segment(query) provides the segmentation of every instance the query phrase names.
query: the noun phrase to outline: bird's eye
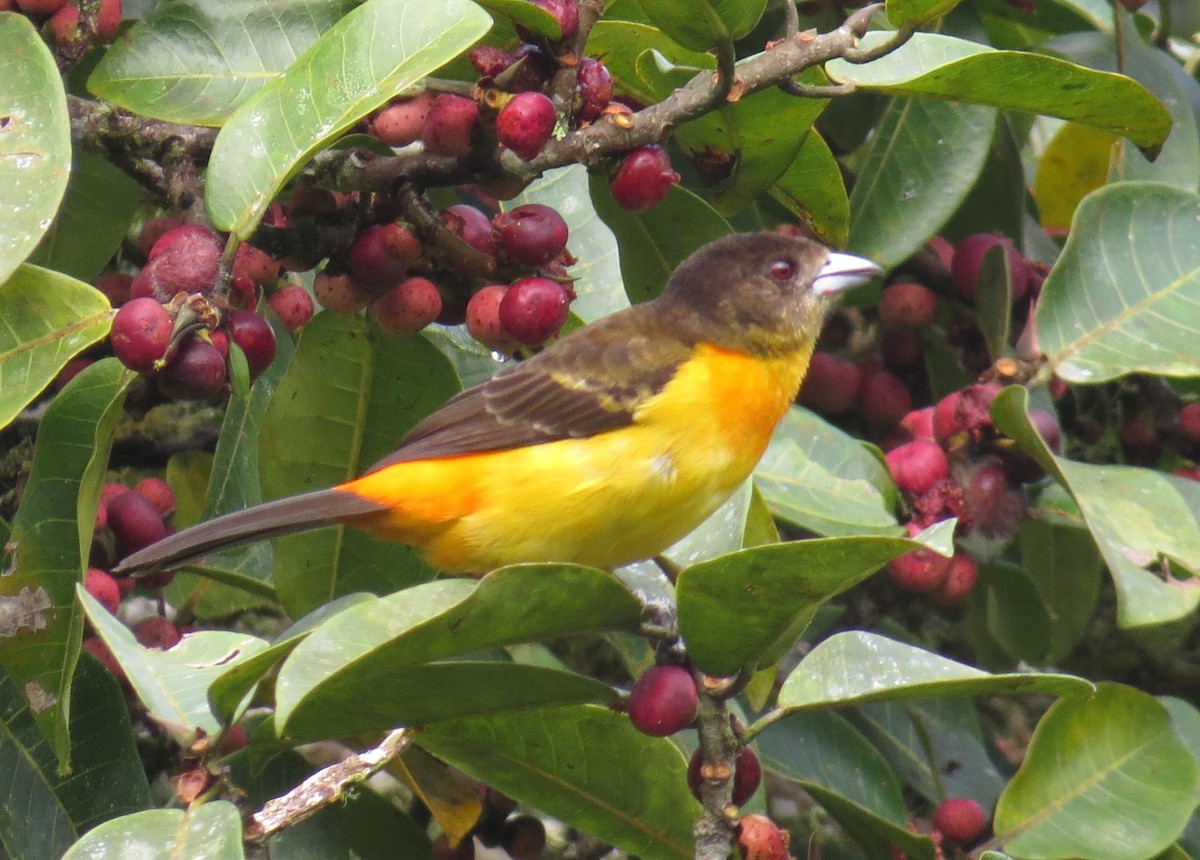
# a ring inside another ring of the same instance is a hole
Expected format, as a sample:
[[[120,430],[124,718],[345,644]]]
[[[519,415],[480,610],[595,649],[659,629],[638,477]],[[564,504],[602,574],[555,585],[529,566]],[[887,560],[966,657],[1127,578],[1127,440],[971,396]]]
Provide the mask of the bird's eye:
[[[776,280],[781,282],[785,282],[791,280],[795,276],[797,269],[796,265],[793,261],[785,259],[778,259],[771,263],[769,269],[771,277]]]

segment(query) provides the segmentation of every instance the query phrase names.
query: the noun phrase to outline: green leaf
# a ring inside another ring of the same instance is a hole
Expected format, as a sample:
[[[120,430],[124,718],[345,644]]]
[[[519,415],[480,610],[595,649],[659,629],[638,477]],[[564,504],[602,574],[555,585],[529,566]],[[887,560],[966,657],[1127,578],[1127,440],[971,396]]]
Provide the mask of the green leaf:
[[[107,159],[84,151],[77,151],[66,193],[55,223],[42,239],[29,261],[88,282],[94,281],[119,249],[140,201],[141,187]]]
[[[657,28],[643,23],[609,19],[606,13],[606,18],[598,21],[590,32],[587,47],[588,54],[602,60],[613,77],[615,92],[630,96],[645,104],[651,104],[664,98],[670,92],[663,92],[658,82],[646,79],[639,71],[639,60],[652,50],[674,66],[704,68],[716,68],[712,54],[684,49]]]
[[[1026,52],[997,51],[977,43],[931,33],[916,33],[903,47],[871,63],[856,65],[837,58],[825,65],[826,73],[837,83],[853,83],[859,88],[896,94],[949,100],[1053,116],[1109,130],[1126,137],[1144,150],[1157,151],[1167,138],[1172,122],[1170,113],[1149,90],[1126,76],[1092,70],[1060,59]],[[891,34],[875,30],[864,37],[861,44],[868,49],[885,41]]]
[[[992,415],[998,429],[1014,440],[1070,491],[1112,575],[1118,602],[1118,622],[1123,628],[1165,623],[1188,616],[1200,602],[1200,582],[1194,578],[1178,579],[1162,574],[1167,558],[1194,571],[1200,571],[1200,488],[1196,482],[1141,468],[1080,463],[1053,456],[1026,418],[1028,394],[1021,386],[1011,386],[1000,393],[992,404]]]
[[[927,23],[946,14],[959,4],[963,0],[886,0],[886,12],[889,22],[896,28],[906,25],[917,26]]]
[[[0,330],[0,427],[5,426],[48,385],[72,357],[108,334],[112,316],[108,299],[92,287],[65,275],[24,264],[4,283],[0,284],[0,318],[5,324]]]
[[[157,809],[140,812],[108,821],[90,831],[64,854],[62,860],[127,860],[132,856],[169,857],[173,860],[239,860],[243,859],[241,818],[237,807],[226,801],[211,801],[185,811],[173,809]]]
[[[70,721],[72,776],[60,775],[54,753],[43,741],[24,695],[0,672],[0,724],[6,728],[0,735],[0,758],[7,763],[0,773],[0,848],[10,860],[40,860],[47,857],[59,857],[81,833],[108,818],[133,812],[151,805],[150,790],[139,759],[123,695],[115,679],[93,661],[80,663],[72,691],[73,706]]]
[[[216,227],[247,238],[276,193],[312,155],[373,110],[458,55],[486,33],[491,23],[489,16],[469,0],[447,0],[432,6],[420,0],[373,0],[354,9],[325,32],[283,75],[269,82],[234,111],[219,134],[210,159],[206,185],[206,205]]]
[[[975,284],[976,292],[977,320],[990,356],[993,362],[1011,352],[1009,344],[1012,310],[1013,275],[1007,249],[1004,245],[995,245],[984,254]]]
[[[1058,664],[1071,652],[1081,639],[1096,607],[1100,592],[1102,564],[1096,543],[1086,529],[1055,524],[1035,519],[1026,523],[1017,536],[1022,571],[1030,577],[1039,591],[1051,619],[1049,648],[1043,659],[1050,665]]]
[[[266,642],[248,634],[226,631],[201,631],[188,634],[170,650],[146,648],[138,643],[130,629],[109,613],[79,583],[75,590],[89,621],[125,671],[135,692],[151,716],[179,742],[187,745],[197,728],[211,734],[219,730],[220,724],[208,706],[207,689],[212,682],[235,664],[252,657],[268,647]]]
[[[134,378],[113,358],[94,363],[75,377],[53,400],[40,421],[33,462],[0,568],[6,572],[0,579],[0,661],[26,698],[41,732],[64,768],[69,766],[70,689],[81,640],[84,619],[75,602],[75,585],[82,581],[88,558],[101,482],[128,385]]]
[[[1200,196],[1158,183],[1115,183],[1090,194],[1079,204],[1064,250],[1045,283],[1036,313],[1039,344],[1057,375],[1070,382],[1097,383],[1135,372],[1187,377],[1200,374],[1200,360],[1194,346],[1199,329],[1192,309],[1200,298],[1200,243],[1194,226],[1200,214]]]
[[[304,726],[328,725],[327,717],[341,712],[341,726],[349,725],[343,706],[347,695],[361,703],[353,719],[376,720],[408,708],[396,722],[422,722],[441,717],[441,712],[419,710],[458,706],[457,716],[474,705],[477,692],[481,710],[504,700],[504,689],[494,685],[439,685],[447,700],[435,689],[425,695],[426,702],[415,701],[405,684],[427,685],[438,676],[425,663],[472,654],[513,643],[537,641],[581,633],[637,627],[641,605],[615,577],[597,570],[567,565],[522,565],[496,570],[479,582],[441,579],[347,609],[318,627],[287,659],[276,682],[277,724],[293,733],[304,733]],[[594,701],[601,690],[580,684],[572,689]],[[546,675],[546,691],[566,679]],[[519,674],[516,667],[493,665],[493,671]],[[465,675],[476,670],[458,668],[444,673]],[[414,669],[404,678],[398,677],[402,669]]]
[[[351,479],[391,451],[405,432],[459,389],[449,361],[424,337],[393,338],[369,330],[363,318],[322,312],[306,325],[296,352],[264,418],[260,434],[260,467],[264,497],[277,498],[338,484]],[[275,586],[288,614],[298,618],[337,595],[360,591],[389,592],[433,576],[411,549],[339,527],[275,540]]]
[[[967,623],[980,622],[992,638],[1009,655],[1016,660],[1023,660],[1035,665],[1045,662],[1050,648],[1053,624],[1047,608],[1036,586],[1023,568],[1008,563],[994,562],[980,565],[980,579],[973,591]]]
[[[1078,695],[1094,688],[1088,681],[1069,675],[1042,673],[991,674],[906,644],[864,631],[850,631],[832,636],[815,647],[786,679],[778,697],[778,707],[786,711],[886,700],[929,698],[939,696],[966,696],[1012,694],[1040,692],[1056,695]]]
[[[995,831],[1006,852],[1022,858],[1103,857],[1107,860],[1140,860],[1166,849],[1182,831],[1194,809],[1200,776],[1194,757],[1173,731],[1167,710],[1146,693],[1116,684],[1102,684],[1093,696],[1059,701],[1047,712],[1036,729],[1023,764],[1001,796],[995,818]]]
[[[831,247],[840,248],[847,244],[849,233],[849,200],[840,168],[828,145],[816,130],[812,129],[805,137],[796,158],[770,189],[770,196],[783,206]]]
[[[914,98],[896,98],[888,105],[876,129],[850,197],[849,250],[890,268],[910,256],[952,216],[977,180],[986,159],[997,121],[995,109]]]
[[[640,4],[650,21],[682,46],[699,51],[706,51],[722,40],[737,39],[747,35],[759,21],[766,6],[766,0],[656,0],[656,2]]]
[[[792,407],[781,422],[754,473],[755,482],[776,517],[814,533],[827,536],[864,535],[899,536],[901,532],[891,512],[895,504],[896,491],[884,466],[857,440],[805,409]]]
[[[690,656],[699,669],[713,675],[731,675],[746,666],[763,666],[773,662],[793,645],[822,603],[865,579],[893,557],[923,545],[905,538],[868,536],[809,540],[755,547],[688,567],[678,578],[677,591],[680,630],[687,643]],[[938,550],[949,556],[953,521],[926,535],[938,543]]]
[[[52,55],[28,17],[17,14],[0,14],[0,44],[5,45],[0,64],[0,114],[6,119],[0,135],[0,285],[5,281],[31,253],[51,224],[67,186],[71,163],[70,123],[62,80]]]
[[[556,18],[548,11],[527,0],[476,0],[480,6],[496,16],[506,18],[513,23],[550,40],[559,40],[562,34]]]
[[[438,723],[426,727],[415,740],[421,747],[479,780],[582,831],[646,860],[690,860],[693,855],[692,825],[702,812],[687,788],[684,758],[676,746],[666,739],[646,737],[634,729],[627,716],[600,707],[583,705]]]

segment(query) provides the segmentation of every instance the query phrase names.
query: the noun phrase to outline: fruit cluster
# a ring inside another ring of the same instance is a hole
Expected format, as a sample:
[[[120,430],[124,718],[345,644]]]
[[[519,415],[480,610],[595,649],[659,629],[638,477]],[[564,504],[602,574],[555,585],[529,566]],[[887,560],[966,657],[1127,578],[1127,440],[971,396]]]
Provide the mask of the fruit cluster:
[[[43,22],[43,35],[58,45],[68,45],[80,40],[80,5],[72,0],[0,0],[0,12],[9,11],[20,12],[39,22]],[[123,14],[122,0],[100,0],[95,25],[97,38],[103,42],[110,42],[116,38]]]

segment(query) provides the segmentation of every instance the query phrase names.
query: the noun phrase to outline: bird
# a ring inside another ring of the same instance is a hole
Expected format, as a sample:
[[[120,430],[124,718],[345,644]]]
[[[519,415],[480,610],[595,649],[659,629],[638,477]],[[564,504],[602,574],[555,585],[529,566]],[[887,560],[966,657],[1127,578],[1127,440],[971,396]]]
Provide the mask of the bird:
[[[357,478],[336,486],[271,501],[191,526],[128,556],[113,569],[120,576],[173,568],[235,545],[327,526],[343,525],[416,547],[430,564],[447,574],[481,574],[510,564],[542,562],[571,563],[606,569],[656,557],[703,522],[747,479],[763,454],[775,428],[796,397],[820,332],[840,293],[882,275],[882,269],[864,258],[833,251],[812,239],[780,232],[730,234],[704,245],[677,266],[660,296],[580,327],[530,357],[505,366],[486,381],[453,397],[407,433],[393,452]]]

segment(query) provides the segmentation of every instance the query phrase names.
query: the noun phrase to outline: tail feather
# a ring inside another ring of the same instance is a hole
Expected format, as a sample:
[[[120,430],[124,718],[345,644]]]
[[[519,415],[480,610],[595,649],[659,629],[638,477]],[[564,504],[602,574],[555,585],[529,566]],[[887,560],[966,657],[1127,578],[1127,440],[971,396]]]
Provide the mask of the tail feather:
[[[385,505],[336,489],[327,489],[270,502],[205,521],[161,540],[128,556],[113,569],[114,574],[125,575],[155,571],[175,567],[216,551],[260,540],[337,524],[350,517],[386,510]]]

